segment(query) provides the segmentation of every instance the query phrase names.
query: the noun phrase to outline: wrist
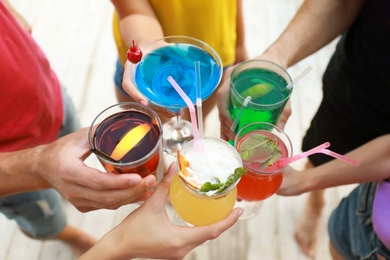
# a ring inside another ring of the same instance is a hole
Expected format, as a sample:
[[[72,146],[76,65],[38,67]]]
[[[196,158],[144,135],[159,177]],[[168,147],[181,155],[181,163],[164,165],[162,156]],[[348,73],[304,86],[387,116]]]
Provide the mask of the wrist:
[[[41,145],[32,149],[31,154],[30,152],[29,158],[31,158],[31,171],[30,173],[32,177],[33,175],[35,185],[40,189],[50,188],[52,187],[48,181],[46,174],[51,173],[53,172],[47,167],[45,167],[46,164],[51,161],[50,156],[49,158],[50,153],[46,153],[48,145]]]
[[[135,251],[132,247],[132,243],[128,243],[128,236],[132,234],[121,232],[117,226],[106,234],[87,252],[83,256],[78,259],[81,260],[89,260],[89,259],[93,260],[97,259],[106,260],[126,260],[135,258],[135,256],[130,253]]]
[[[8,195],[42,189],[49,187],[47,183],[43,180],[39,174],[39,168],[40,154],[37,148],[27,149],[13,152],[1,153],[0,156],[0,161],[2,162],[0,166],[0,178],[6,180],[6,182],[0,182],[0,195]]]

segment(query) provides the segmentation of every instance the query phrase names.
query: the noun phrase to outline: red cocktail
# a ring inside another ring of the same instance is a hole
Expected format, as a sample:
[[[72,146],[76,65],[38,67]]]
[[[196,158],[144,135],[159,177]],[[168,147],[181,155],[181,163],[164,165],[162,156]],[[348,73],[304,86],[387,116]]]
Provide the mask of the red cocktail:
[[[277,191],[281,184],[283,179],[282,169],[276,166],[276,164],[270,165],[266,165],[255,158],[251,160],[244,160],[244,168],[248,171],[241,179],[238,185],[238,198],[250,201],[262,200],[267,198],[274,194]],[[240,145],[253,135],[260,135],[275,141],[274,143],[276,144],[281,153],[279,158],[285,158],[289,157],[289,150],[281,139],[276,135],[265,130],[255,130],[245,134],[245,135],[241,137],[236,147],[239,152],[240,150]]]
[[[243,219],[247,219],[256,215],[260,207],[259,203],[263,200],[273,195],[279,188],[283,179],[283,171],[286,166],[282,167],[278,166],[276,162],[280,159],[291,157],[292,153],[292,146],[289,137],[279,128],[269,123],[261,122],[250,124],[241,129],[236,136],[235,141],[235,146],[239,153],[243,161],[243,165],[247,172],[241,179],[237,186],[238,190],[238,197],[240,202],[247,212]]]

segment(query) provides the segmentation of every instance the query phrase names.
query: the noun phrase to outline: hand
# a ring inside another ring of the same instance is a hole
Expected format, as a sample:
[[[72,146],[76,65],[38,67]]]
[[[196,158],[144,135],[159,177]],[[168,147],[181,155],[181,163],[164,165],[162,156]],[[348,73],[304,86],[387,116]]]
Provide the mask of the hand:
[[[178,115],[172,112],[171,112],[165,108],[164,108],[149,104],[149,103],[148,99],[139,92],[132,80],[130,75],[131,63],[127,60],[124,67],[123,80],[123,81],[122,85],[123,89],[133,100],[146,106],[150,107],[160,116],[163,121],[166,121],[165,117],[169,118]]]
[[[230,76],[235,66],[231,66],[225,70],[222,80],[222,85],[218,88],[217,93],[217,105],[219,114],[220,126],[220,138],[224,140],[234,140],[235,136],[234,132],[230,130],[230,128],[233,122],[229,112],[230,100]]]
[[[156,181],[155,177],[152,175],[142,178],[137,174],[116,174],[104,172],[98,170],[87,166],[83,161],[90,155],[90,149],[87,135],[88,129],[84,128],[76,132],[63,137],[54,142],[43,147],[42,153],[39,157],[43,159],[39,162],[39,169],[37,169],[42,178],[46,180],[49,186],[55,188],[81,212],[85,212],[102,208],[112,209],[116,209],[123,205],[138,201],[145,193],[155,185]]]
[[[133,100],[146,106],[147,106],[148,102],[147,98],[142,95],[138,90],[132,81],[130,72],[131,70],[131,63],[127,60],[124,66],[123,81],[122,85],[123,89]]]
[[[302,194],[304,192],[302,189],[303,185],[302,185],[305,181],[305,177],[306,171],[298,171],[291,167],[292,166],[288,166],[284,169],[283,174],[283,180],[281,185],[276,194],[283,196],[294,196]]]
[[[247,60],[248,60],[249,57],[245,45],[241,46],[237,46],[236,49],[236,53],[235,60],[234,64],[238,64]]]
[[[116,227],[102,238],[93,248],[80,258],[81,259],[120,259],[128,259],[137,257],[146,258],[181,259],[194,248],[208,240],[217,238],[223,232],[236,223],[243,210],[239,208],[234,209],[226,218],[216,223],[209,226],[187,227],[173,225],[166,212],[165,206],[171,180],[173,176],[177,172],[175,164],[171,164],[167,173],[147,201],[129,215]]]
[[[291,107],[291,103],[290,98],[287,102],[277,123],[277,125],[280,129],[284,130],[286,124],[288,119],[291,115],[292,111]]]

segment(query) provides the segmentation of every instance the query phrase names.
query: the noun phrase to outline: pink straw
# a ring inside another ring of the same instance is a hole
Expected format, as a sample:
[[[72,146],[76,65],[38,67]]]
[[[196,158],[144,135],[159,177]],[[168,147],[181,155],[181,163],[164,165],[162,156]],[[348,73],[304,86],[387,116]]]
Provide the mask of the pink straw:
[[[355,166],[359,166],[360,164],[361,163],[355,160],[339,154],[334,152],[327,149],[322,149],[320,152],[324,154],[328,155],[341,160],[345,162]]]
[[[359,166],[360,164],[359,162],[355,160],[326,149],[326,148],[330,146],[330,142],[325,142],[325,143],[306,151],[288,158],[284,158],[277,161],[277,163],[278,167],[282,168],[288,165],[289,164],[294,162],[298,160],[309,156],[313,154],[320,153],[326,154],[350,164],[355,166]]]
[[[170,83],[175,89],[185,102],[189,108],[192,126],[194,137],[194,143],[198,150],[200,150],[200,143],[199,132],[197,127],[197,123],[195,111],[195,108],[192,102],[182,89],[177,83],[171,76],[168,76],[167,79]]]

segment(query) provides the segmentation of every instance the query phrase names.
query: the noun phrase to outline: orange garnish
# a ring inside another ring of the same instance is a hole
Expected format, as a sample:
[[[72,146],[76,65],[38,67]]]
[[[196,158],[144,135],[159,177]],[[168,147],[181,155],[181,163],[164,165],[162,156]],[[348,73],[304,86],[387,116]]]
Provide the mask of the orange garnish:
[[[178,150],[177,152],[177,156],[179,165],[179,169],[181,170],[187,168],[185,167],[189,167],[190,164],[186,158],[185,156],[184,158],[183,154],[182,156]]]
[[[110,156],[115,160],[120,160],[134,147],[144,138],[149,131],[150,131],[151,127],[149,124],[145,123],[140,125],[139,125],[132,129],[127,132],[114,149]]]
[[[180,171],[179,172],[179,177],[184,181],[190,186],[196,189],[201,189],[199,188],[203,185],[202,184],[194,172],[190,167],[190,164],[186,158],[187,157],[182,156],[178,150],[177,154],[179,167]]]

